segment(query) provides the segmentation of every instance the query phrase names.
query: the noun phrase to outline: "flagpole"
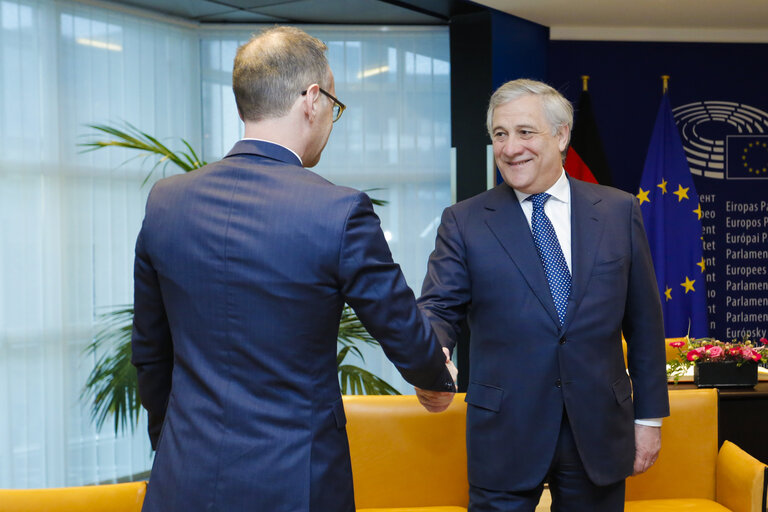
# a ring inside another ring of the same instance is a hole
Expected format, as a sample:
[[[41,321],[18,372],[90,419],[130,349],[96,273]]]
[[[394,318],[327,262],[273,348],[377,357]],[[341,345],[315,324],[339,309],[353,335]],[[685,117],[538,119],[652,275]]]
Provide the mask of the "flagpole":
[[[662,84],[663,94],[666,94],[668,91],[668,83],[670,76],[671,75],[661,75],[662,80]]]
[[[586,92],[588,91],[588,81],[590,77],[587,75],[582,75],[581,77],[582,81],[583,91]]]

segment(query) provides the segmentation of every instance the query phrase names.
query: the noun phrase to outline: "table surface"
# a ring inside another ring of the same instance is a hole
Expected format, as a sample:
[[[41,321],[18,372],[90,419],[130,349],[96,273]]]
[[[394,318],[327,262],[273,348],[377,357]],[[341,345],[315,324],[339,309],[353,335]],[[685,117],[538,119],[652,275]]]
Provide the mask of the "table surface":
[[[768,382],[764,381],[760,381],[754,388],[718,388],[721,395],[728,395],[726,396],[730,400],[744,397],[747,398],[756,398],[762,394],[768,395]],[[682,381],[677,384],[670,382],[667,388],[671,391],[678,390],[698,389],[696,385],[691,382],[682,382]],[[727,398],[725,396],[720,397],[722,398]]]

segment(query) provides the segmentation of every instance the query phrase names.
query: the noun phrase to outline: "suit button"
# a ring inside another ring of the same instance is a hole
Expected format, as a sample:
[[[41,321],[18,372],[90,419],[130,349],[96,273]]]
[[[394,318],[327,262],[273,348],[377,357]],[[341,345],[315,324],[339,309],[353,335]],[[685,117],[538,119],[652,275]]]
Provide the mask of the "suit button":
[[[566,343],[566,339],[567,338],[564,337],[560,338],[559,343],[560,345],[564,345]]]
[[[555,381],[555,385],[557,388],[561,388],[562,384],[560,379],[558,379]]]

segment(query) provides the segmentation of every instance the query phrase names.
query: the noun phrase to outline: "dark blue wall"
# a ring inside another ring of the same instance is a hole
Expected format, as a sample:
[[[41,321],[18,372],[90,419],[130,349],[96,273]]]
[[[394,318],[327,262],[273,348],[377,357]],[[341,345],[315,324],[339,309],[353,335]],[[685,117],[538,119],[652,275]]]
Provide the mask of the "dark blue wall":
[[[496,11],[492,11],[492,36],[493,54],[492,59],[493,91],[509,80],[520,78],[531,78],[539,80],[547,80],[547,62],[549,43],[549,28],[520,18]]]
[[[635,193],[638,186],[654,120],[660,102],[662,89],[660,75],[670,75],[670,97],[673,107],[696,101],[715,100],[743,102],[768,111],[768,44],[663,43],[621,42],[550,41],[548,82],[566,95],[575,105],[581,90],[581,75],[590,75],[589,87],[595,115],[615,184],[619,188]]]

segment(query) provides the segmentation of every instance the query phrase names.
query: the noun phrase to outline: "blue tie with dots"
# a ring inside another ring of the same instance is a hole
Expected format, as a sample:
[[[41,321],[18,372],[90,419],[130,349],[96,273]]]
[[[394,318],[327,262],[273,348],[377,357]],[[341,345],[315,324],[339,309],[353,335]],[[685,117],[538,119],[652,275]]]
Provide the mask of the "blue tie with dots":
[[[544,206],[550,195],[546,193],[533,194],[526,199],[533,203],[533,212],[531,222],[533,237],[544,268],[561,326],[564,322],[571,285],[571,276],[560,245],[552,224],[544,211]]]

